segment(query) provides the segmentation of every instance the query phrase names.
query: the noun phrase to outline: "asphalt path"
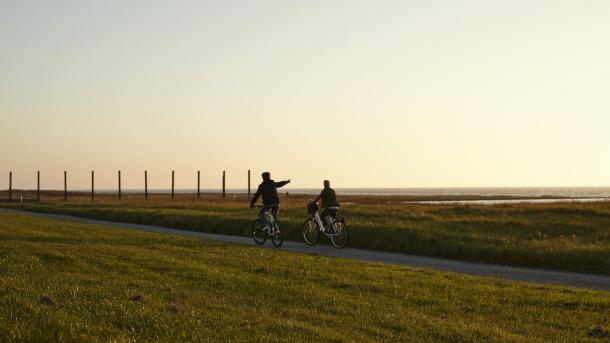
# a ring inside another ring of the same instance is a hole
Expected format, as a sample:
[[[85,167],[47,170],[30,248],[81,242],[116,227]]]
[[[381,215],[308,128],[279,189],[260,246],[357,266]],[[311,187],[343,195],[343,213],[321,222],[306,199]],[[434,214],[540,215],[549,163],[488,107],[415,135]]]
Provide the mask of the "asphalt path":
[[[533,283],[565,286],[605,291],[610,292],[610,276],[528,268],[459,261],[447,259],[351,248],[337,249],[329,245],[318,245],[311,247],[301,242],[285,241],[280,249],[291,252],[343,258],[398,265],[403,265],[421,268],[428,268],[471,275],[489,277]],[[251,237],[247,237],[206,233],[194,231],[181,230],[164,227],[138,224],[104,221],[65,215],[30,212],[11,209],[0,209],[0,212],[4,212],[65,221],[137,230],[158,233],[198,238],[228,243],[247,245],[255,245]],[[274,249],[269,241],[262,247]]]

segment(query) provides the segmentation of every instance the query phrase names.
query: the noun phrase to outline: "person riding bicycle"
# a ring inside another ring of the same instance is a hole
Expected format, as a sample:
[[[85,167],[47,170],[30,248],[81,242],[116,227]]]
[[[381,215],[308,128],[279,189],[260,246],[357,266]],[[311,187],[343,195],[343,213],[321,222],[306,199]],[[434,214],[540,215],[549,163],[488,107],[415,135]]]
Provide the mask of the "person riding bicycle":
[[[276,182],[272,180],[269,172],[264,172],[262,175],[263,182],[259,186],[250,203],[250,208],[253,208],[259,197],[262,196],[263,205],[259,212],[259,219],[261,227],[266,227],[265,213],[270,209],[271,209],[273,217],[277,220],[279,209],[280,200],[277,192],[277,188],[280,188],[291,182],[291,180]]]
[[[336,216],[340,205],[336,198],[336,194],[334,190],[330,186],[330,180],[323,180],[324,188],[316,199],[313,200],[314,204],[321,200],[321,204],[322,212],[320,216],[325,227],[327,225],[326,218],[327,216],[331,216],[334,219]]]

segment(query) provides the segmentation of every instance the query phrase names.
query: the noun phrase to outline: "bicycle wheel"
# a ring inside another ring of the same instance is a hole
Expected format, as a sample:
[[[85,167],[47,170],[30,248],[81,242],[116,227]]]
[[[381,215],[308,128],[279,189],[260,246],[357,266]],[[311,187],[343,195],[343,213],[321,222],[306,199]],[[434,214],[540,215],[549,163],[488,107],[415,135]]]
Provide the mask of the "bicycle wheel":
[[[331,242],[334,247],[340,249],[346,246],[348,239],[348,227],[343,219],[338,219],[333,222],[334,229],[331,235]]]
[[[314,246],[317,242],[319,238],[320,231],[317,223],[311,218],[309,218],[304,222],[303,227],[303,237],[306,244],[310,246]]]
[[[258,219],[257,219],[253,221],[252,226],[252,236],[255,242],[259,245],[263,245],[265,242],[267,238],[267,233],[263,231],[261,227],[260,228],[260,223]]]
[[[281,231],[277,222],[276,222],[273,224],[275,229],[275,235],[271,236],[271,240],[274,246],[277,248],[281,247],[281,246],[283,242],[283,236],[282,231]]]

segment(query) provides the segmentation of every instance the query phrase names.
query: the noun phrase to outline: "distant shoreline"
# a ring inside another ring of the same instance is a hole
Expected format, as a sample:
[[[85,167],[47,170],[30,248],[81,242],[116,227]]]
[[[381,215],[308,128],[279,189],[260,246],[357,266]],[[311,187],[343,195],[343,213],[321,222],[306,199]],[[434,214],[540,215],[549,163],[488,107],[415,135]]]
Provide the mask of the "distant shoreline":
[[[384,194],[377,189],[336,189],[341,201],[344,205],[355,204],[393,204],[416,205],[491,205],[525,203],[538,204],[568,202],[599,202],[610,201],[610,188],[601,188],[526,188],[502,189],[458,189],[388,189]],[[221,190],[213,189],[201,190],[199,200],[195,189],[175,189],[175,201],[211,201],[228,200],[247,201],[247,189],[227,189],[225,198],[221,198]],[[319,189],[289,189],[280,193],[283,197],[306,202],[319,192]],[[36,201],[37,194],[36,190],[12,189],[12,201]],[[116,201],[118,194],[117,190],[95,190],[95,201]],[[122,201],[144,201],[144,190],[132,190],[122,190]],[[91,195],[90,190],[68,190],[69,201],[90,201]],[[63,200],[64,190],[41,190],[40,196],[41,201],[50,200]],[[148,193],[148,200],[169,200],[171,190],[159,189],[150,189]],[[0,202],[8,202],[8,191],[4,190],[0,192]],[[252,189],[251,194],[256,190]]]

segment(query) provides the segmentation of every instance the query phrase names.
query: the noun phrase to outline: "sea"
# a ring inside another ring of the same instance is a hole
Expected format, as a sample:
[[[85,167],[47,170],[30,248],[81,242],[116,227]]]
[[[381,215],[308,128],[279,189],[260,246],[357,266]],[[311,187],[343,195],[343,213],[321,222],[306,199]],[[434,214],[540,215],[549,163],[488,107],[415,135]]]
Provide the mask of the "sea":
[[[479,200],[406,201],[402,203],[448,204],[486,204],[537,203],[572,202],[589,202],[610,201],[610,187],[487,187],[485,188],[334,188],[338,195],[391,196],[466,196],[497,197],[530,198],[528,199],[487,199]],[[315,195],[320,192],[321,188],[281,188],[278,192],[299,195]],[[247,193],[247,189],[227,189],[228,196]],[[176,189],[175,194],[194,193],[194,189]],[[169,189],[150,189],[149,193],[170,193]],[[220,189],[202,189],[201,193],[219,193]],[[141,193],[143,190],[126,190],[125,193]],[[107,193],[117,192],[116,190],[106,190],[100,192]]]
[[[502,197],[521,197],[530,199],[490,199],[468,200],[451,200],[433,201],[425,200],[400,202],[407,204],[413,203],[438,205],[449,204],[466,205],[470,204],[483,205],[491,205],[521,203],[539,203],[537,204],[564,202],[595,202],[610,201],[610,187],[512,187],[491,187],[487,188],[351,188],[335,189],[338,194],[351,195],[390,196],[463,196]],[[303,189],[299,190],[291,190],[290,193],[301,194],[317,194],[320,189]]]
[[[610,187],[517,187],[453,188],[447,188],[334,188],[337,193],[346,195],[397,196],[474,196],[497,197],[524,197],[529,198],[552,197],[579,198],[610,198]],[[318,194],[322,188],[296,188],[286,187],[277,190],[281,193],[308,195]],[[247,193],[247,189],[243,188],[239,189],[227,188],[227,194],[243,194]],[[171,189],[149,189],[149,193],[170,193]],[[196,189],[176,189],[174,193],[195,193]],[[221,190],[217,188],[215,189],[201,189],[201,193],[217,193]],[[124,193],[142,193],[143,189],[126,189]],[[113,193],[117,190],[109,189],[104,190],[99,190],[100,193]],[[255,187],[253,187],[251,192],[255,192]],[[81,191],[87,191],[86,188]]]
[[[393,195],[402,196],[478,196],[501,197],[509,196],[512,197],[526,197],[530,198],[547,197],[588,198],[610,198],[610,187],[507,187],[491,187],[489,188],[334,188],[338,193],[349,195],[354,195],[389,196]],[[316,194],[320,192],[320,188],[313,189],[306,188],[302,189],[296,189],[282,190],[297,194]]]

